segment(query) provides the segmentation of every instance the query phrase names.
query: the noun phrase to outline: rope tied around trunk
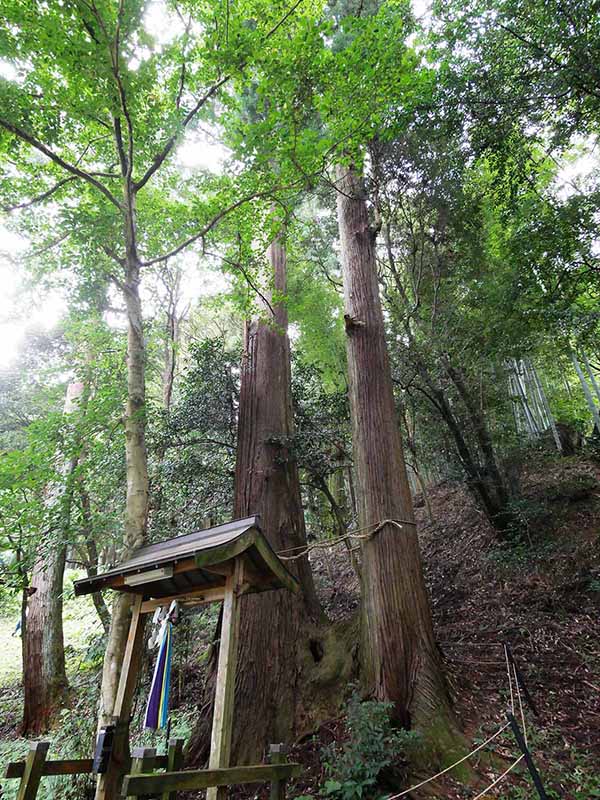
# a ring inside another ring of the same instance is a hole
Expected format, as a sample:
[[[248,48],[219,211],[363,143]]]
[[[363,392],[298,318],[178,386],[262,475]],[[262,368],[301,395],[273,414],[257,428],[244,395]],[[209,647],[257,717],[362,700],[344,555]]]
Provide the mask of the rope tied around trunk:
[[[391,525],[402,531],[407,527],[417,528],[414,521],[399,519],[386,519],[358,529],[333,539],[315,542],[310,544],[288,548],[277,552],[278,557],[284,561],[290,561],[298,559],[305,556],[314,549],[325,549],[336,546],[345,541],[354,539],[359,540],[367,540],[371,539],[387,525]],[[292,553],[297,550],[301,551],[292,555],[283,555],[288,553]]]

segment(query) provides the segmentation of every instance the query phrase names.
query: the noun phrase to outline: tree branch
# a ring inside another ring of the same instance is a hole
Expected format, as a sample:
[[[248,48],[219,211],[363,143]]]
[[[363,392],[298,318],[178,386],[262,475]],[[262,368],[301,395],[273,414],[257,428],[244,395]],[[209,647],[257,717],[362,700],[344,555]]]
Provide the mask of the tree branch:
[[[112,204],[121,210],[121,205],[109,189],[89,173],[66,161],[60,156],[35,137],[23,129],[0,117],[0,126],[29,144],[47,157],[67,172],[85,181],[94,187],[106,197]]]
[[[75,175],[61,180],[48,190],[30,200],[11,206],[4,206],[3,211],[7,213],[20,209],[26,208],[37,203],[45,200],[57,191],[63,186],[78,179]]]
[[[128,140],[128,144],[127,165],[125,175],[128,181],[131,179],[133,169],[134,151],[133,126],[127,103],[126,95],[121,76],[119,61],[120,37],[121,24],[124,6],[123,0],[120,0],[119,5],[114,45],[114,51],[111,47],[111,59],[113,68],[113,72],[119,95],[121,107],[127,124]]]
[[[142,178],[134,184],[135,191],[140,190],[157,171],[173,149],[179,136],[187,127],[201,109],[217,92],[220,88],[232,78],[232,74],[228,74],[219,79],[196,103],[183,119],[180,128],[167,141],[163,149],[159,152]],[[304,0],[297,0],[286,13],[266,34],[263,39],[263,43],[274,35]],[[244,62],[239,66],[239,70],[244,70],[248,62]]]
[[[140,180],[134,183],[134,190],[137,191],[143,187],[157,171],[162,165],[173,149],[180,134],[186,129],[188,125],[204,105],[215,95],[219,88],[231,79],[231,75],[226,75],[218,81],[199,99],[191,110],[186,114],[181,123],[180,128],[167,141],[164,147],[157,155],[146,172]]]
[[[17,210],[29,207],[43,201],[51,196],[63,186],[71,182],[80,179],[76,176],[71,176],[57,182],[53,187],[29,200],[12,206],[4,206],[3,211],[7,213]],[[94,172],[89,174],[93,176],[97,176],[113,178],[119,176],[113,173],[105,172]]]
[[[213,217],[211,221],[205,225],[202,229],[182,242],[172,250],[163,255],[141,262],[141,266],[149,266],[166,260],[178,254],[191,244],[207,235],[223,218],[247,202],[262,197],[268,196],[271,192],[257,192],[245,196],[226,207]]]

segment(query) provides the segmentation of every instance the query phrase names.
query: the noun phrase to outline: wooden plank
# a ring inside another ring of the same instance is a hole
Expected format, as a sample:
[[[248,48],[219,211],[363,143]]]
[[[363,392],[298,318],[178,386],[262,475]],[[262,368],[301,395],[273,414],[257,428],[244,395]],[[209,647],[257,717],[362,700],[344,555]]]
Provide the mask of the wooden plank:
[[[61,760],[44,761],[42,776],[70,775],[92,773],[93,759],[63,759]],[[19,762],[12,762],[7,765],[5,772],[4,777],[8,779],[13,779],[22,777],[25,769],[25,761]]]
[[[284,743],[270,745],[269,752],[269,759],[271,764],[286,764],[288,749]],[[271,781],[270,794],[270,800],[285,800],[286,788],[286,779],[275,779]]]
[[[131,774],[133,775],[152,772],[153,768],[155,767],[156,749],[148,747],[136,747],[132,753],[131,768]]]
[[[167,606],[174,600],[184,603],[188,600],[200,603],[204,603],[218,602],[223,600],[225,592],[225,586],[213,587],[200,588],[192,590],[184,590],[180,593],[161,598],[152,599],[142,602],[141,609],[142,614],[153,612],[157,608],[163,606]]]
[[[202,567],[203,571],[221,576],[227,577],[233,574],[234,567],[234,563],[232,560],[213,565]]]
[[[142,596],[134,598],[132,609],[132,617],[122,665],[118,689],[113,712],[113,716],[121,719],[128,698],[132,697],[138,675],[135,666],[143,641],[143,621],[141,616]]]
[[[115,730],[111,755],[106,772],[98,776],[96,800],[116,800],[120,788],[121,778],[129,768],[129,719],[132,701],[138,676],[143,649],[143,642],[145,617],[141,612],[143,599],[140,594],[134,598],[130,626],[123,659],[113,714]]]
[[[229,767],[230,761],[237,652],[237,643],[239,628],[239,610],[238,591],[243,581],[243,563],[241,559],[236,559],[233,575],[226,579],[225,594],[223,605],[213,716],[209,765],[211,770]],[[206,800],[225,800],[226,789],[216,789],[216,785],[207,790]]]
[[[180,738],[176,739],[170,739],[169,744],[167,758],[168,759],[166,771],[169,772],[175,772],[180,771],[183,764],[183,748],[184,740]],[[162,800],[176,800],[176,791],[165,791],[162,796]]]
[[[301,764],[291,764],[277,765],[258,765],[202,770],[190,770],[157,774],[127,775],[124,780],[123,790],[126,795],[135,797],[146,794],[158,794],[170,791],[184,791],[214,787],[221,787],[268,782],[276,780],[285,780],[299,775],[301,771]]]
[[[93,759],[62,759],[56,760],[44,761],[42,776],[74,775],[79,774],[88,774],[92,772],[93,763]],[[17,779],[23,776],[25,768],[25,761],[8,763],[3,777],[7,779]],[[167,768],[168,764],[168,757],[164,755],[156,756],[155,764],[156,768]]]
[[[34,742],[31,746],[25,762],[25,767],[23,776],[20,783],[17,795],[17,800],[35,800],[43,772],[44,764],[49,747],[49,742]]]

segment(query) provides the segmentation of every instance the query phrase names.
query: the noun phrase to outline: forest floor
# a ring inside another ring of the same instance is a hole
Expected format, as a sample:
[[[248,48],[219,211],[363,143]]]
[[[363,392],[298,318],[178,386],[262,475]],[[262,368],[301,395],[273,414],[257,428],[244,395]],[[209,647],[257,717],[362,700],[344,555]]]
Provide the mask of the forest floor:
[[[420,539],[432,604],[436,635],[443,657],[457,715],[468,739],[475,747],[505,723],[510,696],[503,642],[509,643],[538,713],[524,707],[530,747],[551,796],[571,800],[600,797],[600,464],[586,458],[548,459],[538,456],[522,474],[523,498],[519,506],[525,532],[519,543],[501,544],[462,484],[446,482],[428,490],[431,519],[421,498],[417,512]],[[359,589],[343,549],[314,559],[322,596],[332,616],[342,616],[357,605]],[[448,798],[471,797],[493,781],[520,754],[509,731],[494,743],[499,759],[490,767],[490,758],[471,759],[479,779],[468,789],[449,779],[434,784],[434,796]],[[521,766],[486,797],[521,798],[536,796],[530,778]],[[299,756],[314,764],[310,751]],[[423,788],[421,796],[428,796],[432,786]],[[428,775],[413,776],[416,783]]]

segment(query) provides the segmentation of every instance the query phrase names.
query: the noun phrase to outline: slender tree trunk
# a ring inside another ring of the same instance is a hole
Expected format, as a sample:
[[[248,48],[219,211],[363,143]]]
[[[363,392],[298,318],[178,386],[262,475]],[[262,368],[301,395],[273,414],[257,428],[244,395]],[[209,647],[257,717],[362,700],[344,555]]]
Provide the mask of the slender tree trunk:
[[[461,371],[446,361],[446,372],[454,384],[465,407],[484,460],[486,476],[485,482],[488,488],[488,495],[491,501],[491,522],[498,531],[503,532],[515,524],[514,516],[509,507],[510,495],[507,486],[496,459],[493,442],[482,411],[477,406],[466,384]]]
[[[600,388],[586,354],[583,351],[582,355],[584,364],[588,375],[596,396],[596,400],[600,403]]]
[[[353,432],[354,460],[359,487],[358,502],[360,528],[378,528],[372,538],[364,540],[362,561],[364,634],[362,659],[368,687],[378,699],[393,702],[396,720],[407,727],[417,726],[432,735],[434,727],[439,745],[454,723],[446,684],[434,638],[430,608],[424,578],[395,405],[377,277],[373,232],[370,228],[363,184],[355,169],[339,166],[337,173],[337,203],[343,267],[350,400]],[[382,523],[394,519],[401,527]]]
[[[332,474],[332,485],[331,487],[323,476],[318,478],[318,485],[328,501],[337,528],[336,533],[337,536],[345,536],[348,531],[347,511],[345,505],[344,479],[343,468],[342,466]],[[344,542],[350,563],[355,573],[360,580],[361,577],[360,565],[358,562],[352,544],[347,538]],[[329,562],[325,561],[328,567]]]
[[[99,561],[97,545],[93,535],[91,507],[89,495],[82,482],[80,483],[79,490],[82,518],[83,524],[82,524],[86,553],[87,568],[86,569],[88,577],[95,577],[98,573],[98,565]],[[109,631],[111,616],[102,594],[100,591],[92,593],[92,599],[97,613],[106,634]]]
[[[262,530],[276,552],[306,546],[306,537],[297,466],[290,446],[293,433],[289,343],[287,335],[287,312],[284,305],[267,296],[268,305],[263,308],[267,320],[256,318],[246,324],[241,376],[234,512],[236,518],[258,514]],[[301,593],[294,595],[284,590],[242,597],[232,753],[232,763],[251,763],[261,759],[268,742],[292,740],[299,680],[297,652],[304,622],[321,614],[308,559],[304,557],[285,563],[301,582]],[[268,249],[268,257],[273,273],[273,285],[278,296],[284,295],[286,286],[286,258],[283,244],[277,239]],[[197,730],[190,747],[190,758],[198,763],[206,756],[208,727],[205,720]]]
[[[165,320],[165,338],[164,342],[162,386],[163,392],[163,405],[167,413],[170,411],[175,378],[177,358],[177,349],[179,341],[180,329],[182,318],[178,312],[178,308],[180,293],[180,273],[176,273],[169,282],[163,278],[168,293]]]
[[[574,350],[570,354],[571,361],[577,374],[593,421],[597,431],[600,433],[600,414],[582,370]]]
[[[498,508],[485,480],[477,458],[473,454],[465,437],[461,426],[453,411],[443,390],[437,386],[424,364],[417,359],[417,367],[422,380],[429,390],[431,403],[437,408],[451,435],[454,440],[460,461],[466,474],[468,486],[490,522],[497,518]]]
[[[147,531],[149,502],[149,487],[145,430],[145,366],[146,354],[140,293],[140,261],[137,251],[135,206],[133,189],[129,177],[125,192],[126,279],[122,287],[127,310],[128,330],[127,363],[127,398],[125,418],[125,437],[127,486],[123,548],[121,558],[125,559],[144,543]],[[103,668],[100,703],[99,725],[113,722],[113,714],[131,617],[133,597],[125,593],[116,593],[112,611]],[[132,697],[121,712],[119,736],[114,739],[113,751],[115,763],[120,763],[129,755],[128,724]],[[97,783],[96,797],[113,799],[117,797],[119,777],[114,769]]]
[[[563,449],[555,418],[550,407],[547,395],[537,370],[531,362],[529,362],[529,367],[539,404],[543,410],[545,418],[550,429],[558,452],[562,454]]]

